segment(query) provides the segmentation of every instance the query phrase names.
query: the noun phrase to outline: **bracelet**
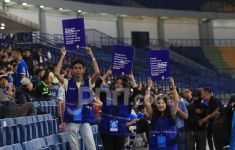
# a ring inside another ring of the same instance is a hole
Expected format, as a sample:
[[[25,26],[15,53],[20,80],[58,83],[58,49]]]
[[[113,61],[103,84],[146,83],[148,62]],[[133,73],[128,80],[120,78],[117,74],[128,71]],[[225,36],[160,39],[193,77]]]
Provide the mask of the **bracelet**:
[[[149,87],[146,89],[151,90],[151,88]]]
[[[96,61],[96,59],[94,58],[91,59],[94,61]]]

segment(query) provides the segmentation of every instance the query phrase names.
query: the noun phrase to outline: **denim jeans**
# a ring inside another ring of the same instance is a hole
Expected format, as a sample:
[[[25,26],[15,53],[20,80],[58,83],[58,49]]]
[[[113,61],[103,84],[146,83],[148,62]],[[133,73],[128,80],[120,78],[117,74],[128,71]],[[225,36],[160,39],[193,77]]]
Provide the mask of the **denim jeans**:
[[[70,149],[75,150],[80,150],[80,142],[78,138],[78,133],[80,133],[80,135],[84,142],[87,150],[96,150],[95,142],[94,139],[90,124],[88,123],[76,124],[78,123],[69,123],[65,126],[67,126],[67,130],[69,141]]]

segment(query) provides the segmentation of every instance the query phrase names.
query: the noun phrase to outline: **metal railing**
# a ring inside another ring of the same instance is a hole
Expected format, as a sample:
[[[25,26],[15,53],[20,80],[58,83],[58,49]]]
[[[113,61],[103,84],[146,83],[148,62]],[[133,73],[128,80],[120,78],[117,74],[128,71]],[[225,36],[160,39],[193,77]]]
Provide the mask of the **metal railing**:
[[[171,45],[169,46],[180,47],[201,47],[205,46],[212,47],[221,46],[228,47],[235,46],[235,39],[169,39],[168,42]]]

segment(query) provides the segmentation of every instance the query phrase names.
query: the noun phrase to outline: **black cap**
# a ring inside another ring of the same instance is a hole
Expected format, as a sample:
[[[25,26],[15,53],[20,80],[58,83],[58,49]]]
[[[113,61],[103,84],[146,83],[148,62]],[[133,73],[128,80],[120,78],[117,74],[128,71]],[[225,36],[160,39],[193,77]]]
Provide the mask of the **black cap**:
[[[207,88],[203,88],[203,90],[211,94],[212,94],[212,90],[210,88],[206,87]]]
[[[199,90],[195,90],[194,92],[193,90],[192,96],[195,97],[201,97],[201,91]]]

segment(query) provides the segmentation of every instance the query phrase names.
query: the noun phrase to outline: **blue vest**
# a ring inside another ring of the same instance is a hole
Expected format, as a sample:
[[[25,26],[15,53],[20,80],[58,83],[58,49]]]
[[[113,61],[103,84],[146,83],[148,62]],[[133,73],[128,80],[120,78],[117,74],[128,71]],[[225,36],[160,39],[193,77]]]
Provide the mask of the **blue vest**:
[[[176,125],[172,126],[170,126],[168,122],[168,118],[166,117],[162,117],[164,118],[157,118],[154,123],[152,123],[150,131],[149,145],[149,149],[152,150],[159,150],[157,142],[157,137],[160,136],[165,136],[166,138],[166,150],[177,150],[176,137],[177,132],[176,127]]]
[[[82,105],[81,114],[81,121],[74,120],[74,116],[73,111],[77,109],[78,108],[77,105],[79,97],[78,92],[79,90],[76,84],[76,82],[73,78],[68,80],[68,88],[66,92],[65,98],[66,100],[65,104],[64,121],[67,123],[93,123],[95,122],[95,118],[94,114],[93,105],[91,104]],[[89,80],[84,80],[81,84],[80,88],[81,87],[89,87]],[[85,92],[83,93],[82,94],[82,98],[87,98],[90,96],[89,93]]]
[[[130,120],[130,111],[127,105],[125,105],[122,103],[118,102],[118,106],[114,106],[112,103],[112,99],[110,98],[106,98],[106,100],[103,104],[102,109],[102,116],[99,128],[100,132],[103,133],[111,135],[124,136],[126,136],[130,134],[130,133],[126,125]],[[113,120],[117,120],[118,122],[118,131],[116,131],[114,132],[110,131],[110,121],[112,121]]]

